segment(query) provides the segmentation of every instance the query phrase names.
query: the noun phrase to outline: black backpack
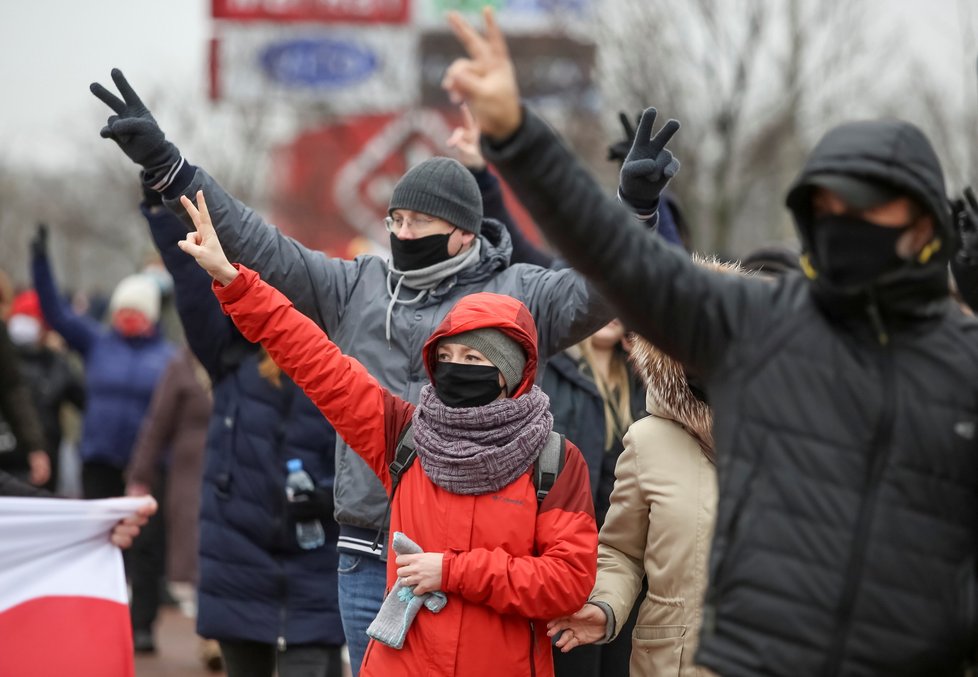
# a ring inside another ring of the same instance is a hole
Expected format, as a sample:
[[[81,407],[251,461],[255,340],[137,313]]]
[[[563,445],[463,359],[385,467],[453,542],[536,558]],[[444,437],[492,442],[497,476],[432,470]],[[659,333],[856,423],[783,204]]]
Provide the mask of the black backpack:
[[[536,496],[538,509],[552,488],[565,463],[566,453],[566,438],[561,434],[551,431],[545,446],[534,463],[533,481],[536,488]],[[403,473],[411,466],[417,456],[413,435],[413,424],[409,424],[402,432],[398,440],[394,458],[389,465],[391,480],[391,490],[385,513],[384,524],[389,519],[393,498]],[[378,531],[372,546],[373,551],[377,549],[383,534],[383,527]],[[381,560],[386,560],[386,548],[381,555]]]

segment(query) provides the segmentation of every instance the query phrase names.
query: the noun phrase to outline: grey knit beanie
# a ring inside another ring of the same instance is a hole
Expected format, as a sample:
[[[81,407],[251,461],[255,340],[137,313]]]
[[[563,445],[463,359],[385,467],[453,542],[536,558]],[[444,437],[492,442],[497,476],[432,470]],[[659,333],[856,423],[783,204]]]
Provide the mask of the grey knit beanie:
[[[483,215],[483,206],[480,190],[474,177],[463,165],[454,159],[443,157],[435,157],[424,161],[409,170],[395,185],[389,205],[388,215],[397,209],[407,209],[440,218],[465,231],[480,234]]]
[[[511,394],[521,383],[526,363],[526,356],[522,347],[514,340],[497,329],[489,328],[483,328],[468,331],[445,337],[439,343],[452,343],[464,345],[479,351],[499,370],[505,381],[507,394]]]

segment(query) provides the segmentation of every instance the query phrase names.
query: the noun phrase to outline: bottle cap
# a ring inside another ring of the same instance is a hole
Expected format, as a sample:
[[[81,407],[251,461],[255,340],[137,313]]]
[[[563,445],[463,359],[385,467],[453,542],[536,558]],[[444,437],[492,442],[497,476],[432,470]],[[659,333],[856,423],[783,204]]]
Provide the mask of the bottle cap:
[[[301,459],[294,458],[288,460],[286,464],[287,470],[289,473],[303,471],[303,464]]]

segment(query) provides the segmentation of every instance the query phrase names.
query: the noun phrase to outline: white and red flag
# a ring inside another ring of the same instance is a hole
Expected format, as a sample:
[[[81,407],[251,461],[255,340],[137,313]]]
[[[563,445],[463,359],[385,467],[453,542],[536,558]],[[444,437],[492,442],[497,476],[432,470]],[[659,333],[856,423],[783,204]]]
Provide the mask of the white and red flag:
[[[134,673],[132,638],[125,577],[120,549],[110,542],[110,531],[116,522],[133,514],[147,498],[121,498],[91,501],[58,499],[4,497],[0,499],[0,675],[23,677],[132,677]]]

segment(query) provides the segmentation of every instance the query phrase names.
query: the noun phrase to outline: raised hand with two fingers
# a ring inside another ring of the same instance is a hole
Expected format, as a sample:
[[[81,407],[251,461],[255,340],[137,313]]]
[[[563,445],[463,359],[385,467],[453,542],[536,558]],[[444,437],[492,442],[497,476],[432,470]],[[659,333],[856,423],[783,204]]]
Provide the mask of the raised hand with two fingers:
[[[470,58],[459,58],[448,67],[441,85],[448,93],[454,104],[466,103],[484,135],[493,140],[501,141],[512,135],[523,121],[515,70],[505,40],[491,9],[486,7],[483,12],[487,32],[483,36],[456,12],[451,12],[448,17],[449,24]]]
[[[99,83],[92,83],[89,90],[114,111],[100,132],[101,137],[114,140],[129,158],[155,176],[179,163],[181,156],[175,145],[168,141],[151,113],[130,85],[120,69],[115,68],[111,72],[111,76],[122,98],[121,99]]]
[[[185,196],[181,196],[180,200],[193,221],[196,231],[188,233],[185,239],[178,242],[180,249],[195,258],[196,262],[218,282],[223,285],[227,285],[237,277],[238,271],[228,260],[218,238],[209,214],[203,192],[199,190],[196,195],[197,205]]]
[[[454,149],[458,160],[467,168],[474,171],[480,171],[486,168],[487,164],[481,152],[479,126],[467,105],[463,104],[460,106],[464,124],[455,128],[446,143],[447,146]]]
[[[633,208],[641,210],[655,210],[658,204],[659,197],[671,179],[679,172],[680,162],[665,146],[680,127],[678,120],[670,119],[653,137],[652,132],[657,113],[656,108],[648,108],[642,113],[632,146],[622,166],[619,187],[621,197]]]

